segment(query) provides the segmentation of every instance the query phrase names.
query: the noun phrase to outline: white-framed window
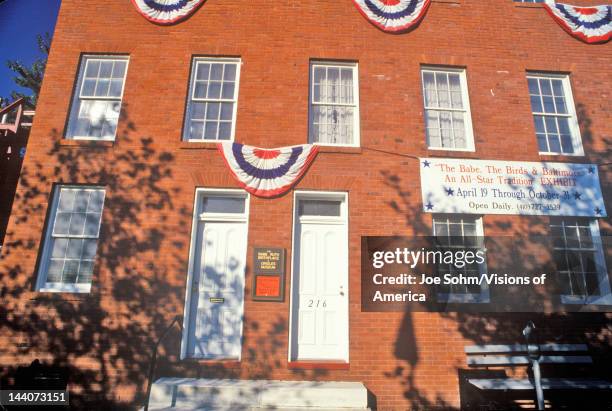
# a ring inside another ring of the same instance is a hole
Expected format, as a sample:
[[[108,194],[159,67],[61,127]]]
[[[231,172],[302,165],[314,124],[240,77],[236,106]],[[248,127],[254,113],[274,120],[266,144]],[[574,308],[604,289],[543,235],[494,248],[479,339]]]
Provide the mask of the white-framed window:
[[[60,185],[55,187],[51,203],[38,274],[37,289],[41,291],[56,292],[90,292],[93,270],[99,238],[102,215],[105,197],[105,190],[101,187]]]
[[[183,132],[183,139],[187,141],[226,141],[234,139],[235,131],[241,62],[240,58],[212,58],[196,57],[193,63],[189,91],[185,124]]]
[[[329,62],[311,62],[309,142],[316,144],[338,146],[359,146],[360,142],[358,67],[357,63]]]
[[[540,155],[542,154],[583,155],[583,150],[578,122],[571,90],[570,80],[568,75],[528,73],[527,78],[531,105]]]
[[[484,241],[484,231],[481,217],[473,216],[439,215],[434,215],[433,220],[433,234],[437,248],[441,251],[449,251],[453,252],[462,251],[485,252]],[[437,297],[439,301],[466,303],[484,303],[489,301],[489,290],[485,283],[481,285],[466,285],[460,284],[440,285]],[[486,262],[481,264],[476,263],[466,264],[462,267],[458,267],[454,264],[438,264],[437,270],[440,277],[449,274],[454,276],[479,277],[486,272]]]
[[[564,218],[551,218],[550,229],[553,242],[553,255],[556,266],[561,292],[562,303],[610,303],[612,299],[609,281],[597,219],[562,217]]]
[[[67,128],[66,138],[71,139],[94,140],[115,140],[117,126],[120,114],[123,93],[128,64],[128,56],[109,56],[85,55],[82,56]]]
[[[462,151],[474,151],[474,142],[466,73],[465,69],[425,67],[421,70],[422,77],[427,144],[429,149],[455,150]]]

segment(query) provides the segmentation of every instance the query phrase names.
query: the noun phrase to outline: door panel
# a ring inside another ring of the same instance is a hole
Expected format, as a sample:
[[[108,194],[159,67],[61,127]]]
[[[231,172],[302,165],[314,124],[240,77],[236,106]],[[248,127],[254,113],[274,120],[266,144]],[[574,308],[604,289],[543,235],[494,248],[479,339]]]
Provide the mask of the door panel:
[[[189,332],[188,356],[204,358],[240,358],[244,291],[244,278],[247,236],[246,222],[199,221],[198,226],[198,236],[192,288],[192,316],[194,316]]]
[[[294,265],[297,269],[293,279],[293,311],[291,360],[333,360],[346,361],[348,357],[348,305],[347,228],[345,222],[340,221],[324,222],[298,221],[296,228],[296,244],[294,244]]]

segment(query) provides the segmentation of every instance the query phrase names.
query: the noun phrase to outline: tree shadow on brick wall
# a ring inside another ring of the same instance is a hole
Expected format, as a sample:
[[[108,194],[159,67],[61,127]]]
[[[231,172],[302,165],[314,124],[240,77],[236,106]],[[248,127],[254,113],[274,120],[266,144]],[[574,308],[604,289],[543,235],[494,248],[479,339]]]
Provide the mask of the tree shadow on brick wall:
[[[154,136],[142,136],[129,117],[129,107],[124,104],[114,145],[66,142],[61,132],[53,129],[48,138],[55,142],[42,158],[26,159],[14,204],[12,222],[0,260],[0,336],[0,381],[3,387],[35,378],[31,373],[67,374],[72,409],[134,409],[144,404],[149,362],[154,344],[175,316],[183,314],[186,285],[190,236],[185,230],[192,222],[192,200],[185,204],[177,199],[193,196],[176,183],[175,167],[180,167],[173,153],[160,147]],[[37,258],[44,239],[43,225],[54,187],[58,184],[82,184],[104,186],[106,194],[91,291],[87,294],[56,294],[35,292],[37,273],[30,261]],[[175,329],[161,345],[154,379],[162,377],[268,378],[286,362],[287,317],[280,314],[264,324],[246,314],[244,325],[243,360],[249,367],[239,367],[180,359],[181,334]],[[324,377],[327,371],[292,370],[296,378]],[[26,366],[36,359],[41,365],[19,370],[17,366]]]
[[[457,409],[456,402],[451,396],[428,386],[425,390],[416,377],[420,368],[427,368],[423,358],[423,350],[432,351],[432,345],[456,351],[452,357],[458,358],[450,368],[456,370],[459,381],[461,408],[492,409],[504,409],[509,406],[509,397],[502,395],[492,399],[478,396],[474,397],[465,388],[466,363],[463,349],[465,345],[485,344],[524,343],[521,332],[527,321],[534,321],[539,330],[541,342],[572,343],[587,343],[594,362],[593,366],[579,371],[591,377],[609,378],[609,368],[612,363],[612,315],[604,312],[589,312],[588,307],[584,307],[583,312],[556,312],[552,309],[541,312],[472,312],[449,306],[446,311],[438,313],[404,313],[395,343],[395,357],[403,364],[384,374],[386,378],[400,380],[404,388],[403,395],[414,409]],[[505,267],[517,267],[517,261],[533,272],[540,270],[555,270],[549,244],[546,250],[534,252],[532,241],[537,238],[541,241],[550,236],[550,217],[532,216],[519,217],[525,222],[510,218],[492,216],[485,219],[484,230],[503,234],[488,245],[488,256],[492,254],[494,267],[501,270]],[[394,198],[385,200],[387,205],[404,221],[407,233],[411,231],[417,236],[430,236],[432,232],[432,218],[415,206],[421,203],[420,195],[405,190],[409,185],[409,179],[386,171],[381,171],[381,177],[385,185],[395,192]],[[590,120],[584,107],[578,103],[577,107],[586,157],[575,161],[598,164],[605,204],[609,204],[610,194],[610,163],[612,156],[612,141],[607,137],[603,137],[604,148],[592,149],[595,143]],[[452,341],[422,342],[417,336],[415,317],[425,317],[443,331],[458,332],[466,342],[458,344]],[[506,290],[506,300],[533,303],[551,299],[550,293],[559,290],[558,285],[551,288],[543,288],[532,292],[527,298],[517,287]],[[610,228],[610,218],[601,218],[599,222],[602,237],[609,236]],[[568,398],[546,397],[554,408],[567,405]],[[604,252],[609,268],[612,257],[609,242],[604,242]],[[510,242],[514,245],[511,253],[504,249]],[[527,400],[534,400],[535,394],[527,393]],[[440,364],[447,365],[448,359],[439,358]],[[438,361],[428,357],[427,363]],[[538,248],[543,245],[536,241]]]
[[[152,137],[138,136],[137,126],[129,120],[128,108],[124,106],[120,123],[125,126],[119,132],[114,146],[102,146],[98,144],[66,145],[57,129],[51,132],[48,138],[55,142],[42,160],[25,161],[13,210],[13,219],[0,260],[0,328],[3,339],[0,364],[3,387],[14,383],[16,364],[24,365],[37,358],[44,366],[67,370],[73,409],[109,409],[132,408],[134,398],[142,400],[151,347],[159,334],[177,313],[175,307],[182,307],[185,289],[184,277],[188,239],[174,235],[174,227],[190,225],[190,204],[179,204],[173,199],[181,193],[173,180],[172,163],[175,159],[173,154],[158,147]],[[37,257],[44,237],[42,224],[54,184],[91,184],[105,187],[106,194],[91,293],[85,294],[35,293],[36,271],[26,262]]]

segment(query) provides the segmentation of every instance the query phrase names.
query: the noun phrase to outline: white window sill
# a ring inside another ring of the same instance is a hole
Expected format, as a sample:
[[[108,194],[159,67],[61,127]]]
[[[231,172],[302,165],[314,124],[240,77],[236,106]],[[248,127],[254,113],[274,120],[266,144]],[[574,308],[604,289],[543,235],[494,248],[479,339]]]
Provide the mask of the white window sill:
[[[465,152],[474,152],[477,151],[473,148],[461,148],[433,147],[429,147],[428,145],[427,149],[429,150],[436,151],[446,151]]]
[[[38,292],[53,293],[81,293],[83,294],[90,293],[91,288],[91,284],[71,284],[51,283],[47,283],[42,287],[37,290]]]
[[[321,147],[342,148],[342,147],[347,148],[360,148],[360,144],[337,144],[329,143],[313,142],[309,144]]]
[[[577,157],[584,157],[584,153],[580,152],[575,153],[571,153],[551,152],[539,152],[537,153],[541,156],[558,156]]]
[[[612,305],[612,294],[608,294],[603,296],[589,296],[583,297],[571,295],[561,295],[561,303],[570,305],[572,304],[591,305]]]
[[[109,138],[99,138],[95,137],[79,136],[66,136],[67,141],[68,140],[85,141],[115,141],[115,137]]]
[[[489,303],[490,301],[489,294],[481,294],[437,294],[437,301],[440,303],[481,303],[479,304]]]

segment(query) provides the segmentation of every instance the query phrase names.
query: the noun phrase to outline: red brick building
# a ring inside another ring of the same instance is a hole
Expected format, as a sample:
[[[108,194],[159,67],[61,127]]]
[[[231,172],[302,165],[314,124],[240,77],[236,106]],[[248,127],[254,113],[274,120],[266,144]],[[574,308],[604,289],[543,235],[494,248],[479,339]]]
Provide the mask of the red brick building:
[[[437,224],[491,236],[544,235],[572,228],[592,237],[606,238],[612,228],[610,217],[554,219],[547,216],[440,214],[424,211],[419,158],[456,158],[525,162],[596,163],[606,206],[611,200],[610,44],[586,44],[565,33],[539,5],[507,1],[434,0],[418,28],[403,34],[387,34],[368,23],[349,0],[268,1],[208,1],[187,20],[168,27],[150,23],[127,1],[63,0],[36,115],[0,261],[0,364],[4,384],[14,383],[15,368],[35,361],[67,369],[72,404],[78,409],[130,409],[143,405],[151,348],[175,315],[184,316],[184,332],[174,330],[162,344],[156,377],[362,382],[369,391],[369,407],[382,409],[439,408],[457,409],[467,402],[462,374],[466,367],[465,345],[516,342],[527,319],[536,322],[547,341],[587,343],[596,364],[589,372],[604,377],[611,363],[612,319],[609,288],[610,249],[594,246],[598,268],[581,272],[584,289],[569,280],[567,296],[588,296],[582,313],[487,313],[361,312],[361,237],[432,235]],[[216,148],[215,140],[225,139],[265,148],[320,142],[317,159],[289,193],[270,199],[249,195],[237,185]],[[286,250],[284,302],[255,301],[252,296],[254,247],[274,247]],[[339,293],[328,301],[339,309],[329,322],[303,314],[296,306],[322,294],[298,287],[299,271],[334,274]],[[216,314],[214,331],[198,303],[215,301],[206,284],[231,279],[226,300],[235,310]],[[212,247],[225,256],[208,261],[201,251]],[[297,335],[298,322],[311,325],[314,335]],[[322,83],[336,90],[338,98],[320,94]],[[533,106],[556,98],[552,112]],[[586,274],[596,275],[597,289],[589,288]],[[311,261],[326,261],[328,265],[310,268]],[[549,115],[557,129],[544,128]],[[599,1],[575,0],[586,7]]]

